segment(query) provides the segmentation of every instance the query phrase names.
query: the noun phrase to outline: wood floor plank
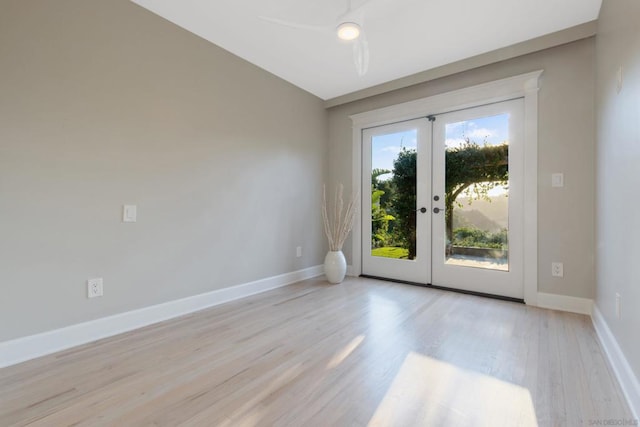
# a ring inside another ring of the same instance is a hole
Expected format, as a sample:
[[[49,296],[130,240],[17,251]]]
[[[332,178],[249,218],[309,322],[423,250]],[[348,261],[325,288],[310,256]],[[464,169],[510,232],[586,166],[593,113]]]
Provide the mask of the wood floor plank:
[[[520,304],[369,279],[348,278],[342,285],[330,285],[321,279],[313,279],[0,370],[0,426],[127,426],[131,425],[190,426],[408,426],[417,425],[478,426],[548,426],[583,425],[592,420],[632,418],[587,316],[531,308]]]

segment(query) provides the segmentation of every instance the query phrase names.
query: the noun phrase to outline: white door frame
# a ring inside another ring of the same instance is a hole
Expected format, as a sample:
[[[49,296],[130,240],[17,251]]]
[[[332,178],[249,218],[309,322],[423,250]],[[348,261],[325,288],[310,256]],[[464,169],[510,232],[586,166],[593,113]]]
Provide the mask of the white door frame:
[[[537,305],[537,157],[538,135],[538,101],[539,79],[544,70],[532,72],[470,87],[350,116],[353,125],[352,166],[352,189],[362,189],[362,137],[363,129],[471,107],[518,98],[524,98],[524,270],[523,274],[524,290],[524,300],[529,305]],[[349,273],[355,276],[362,274],[362,225],[360,215],[357,215],[352,233],[352,262]]]

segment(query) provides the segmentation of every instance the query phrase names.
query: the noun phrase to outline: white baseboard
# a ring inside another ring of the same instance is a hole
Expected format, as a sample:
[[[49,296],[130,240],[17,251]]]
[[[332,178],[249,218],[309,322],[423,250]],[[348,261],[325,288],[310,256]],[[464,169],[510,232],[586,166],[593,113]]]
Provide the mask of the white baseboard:
[[[592,311],[593,303],[592,299],[574,297],[562,295],[543,293],[537,293],[537,301],[536,305],[537,307],[582,314],[591,315]]]
[[[115,335],[231,301],[280,287],[323,274],[323,267],[320,265],[231,287],[221,289],[185,298],[130,311],[50,331],[3,342],[0,342],[0,368],[15,364],[97,340]]]
[[[592,320],[596,333],[612,367],[615,375],[621,387],[635,419],[640,419],[640,383],[638,378],[636,377],[618,343],[608,326],[604,318],[596,305],[593,306]]]

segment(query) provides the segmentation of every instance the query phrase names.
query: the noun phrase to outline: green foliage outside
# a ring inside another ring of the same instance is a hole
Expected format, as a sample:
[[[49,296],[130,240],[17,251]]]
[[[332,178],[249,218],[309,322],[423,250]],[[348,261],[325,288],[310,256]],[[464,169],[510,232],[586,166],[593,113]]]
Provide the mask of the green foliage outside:
[[[393,188],[395,190],[391,199],[394,214],[397,219],[396,228],[397,232],[393,235],[394,239],[394,246],[400,246],[408,249],[408,259],[415,259],[416,253],[416,205],[417,183],[417,173],[416,164],[417,154],[415,150],[403,148],[394,161],[394,165],[393,176],[390,181]]]
[[[381,169],[374,169],[372,172],[372,193],[371,198],[372,214],[372,248],[378,247],[383,245],[390,240],[389,229],[390,222],[395,220],[395,217],[387,212],[385,208],[388,206],[388,196],[392,192],[387,182],[377,180],[379,176],[390,173],[390,171]]]
[[[404,248],[407,253],[400,256],[388,256],[414,259],[416,250],[415,244],[416,162],[416,151],[403,149],[394,162],[394,170],[373,169],[371,186],[372,190],[372,254],[378,253],[382,256],[392,255],[389,248]],[[379,176],[392,173],[392,178],[387,180],[380,180]],[[379,248],[385,250],[376,252]]]
[[[446,150],[445,222],[448,242],[457,246],[506,249],[506,230],[495,233],[490,233],[476,228],[464,227],[453,230],[453,211],[455,205],[461,206],[456,199],[462,194],[466,195],[470,204],[474,200],[482,199],[489,200],[488,191],[499,185],[506,186],[508,182],[508,144],[481,146],[467,138],[465,143],[458,147]],[[416,199],[417,175],[416,165],[417,155],[416,150],[403,148],[394,161],[393,171],[375,169],[372,173],[372,255],[385,257],[414,259],[416,255]],[[379,176],[392,173],[391,179],[380,181]],[[406,255],[396,256],[402,250],[406,251]]]
[[[466,138],[466,142],[459,147],[445,150],[446,160],[445,211],[446,232],[448,241],[453,242],[453,216],[454,204],[461,206],[456,199],[462,194],[467,195],[469,202],[480,199],[491,200],[487,192],[497,186],[506,186],[508,182],[508,144],[494,145],[479,145]]]
[[[507,250],[507,230],[505,229],[495,233],[491,233],[477,228],[461,227],[453,230],[453,238],[452,243],[454,246],[498,249]]]
[[[382,247],[378,248],[372,249],[371,254],[374,256],[389,258],[403,259],[407,259],[408,255],[408,250],[404,248],[396,247]]]

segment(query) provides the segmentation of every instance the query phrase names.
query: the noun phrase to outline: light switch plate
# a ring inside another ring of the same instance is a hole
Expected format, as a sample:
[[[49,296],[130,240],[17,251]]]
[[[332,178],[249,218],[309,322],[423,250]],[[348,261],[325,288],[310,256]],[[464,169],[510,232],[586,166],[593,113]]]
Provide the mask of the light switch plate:
[[[552,187],[558,188],[563,187],[564,187],[564,177],[563,173],[553,173],[552,176]]]
[[[137,209],[136,205],[124,205],[123,208],[123,222],[136,222],[137,220]]]

